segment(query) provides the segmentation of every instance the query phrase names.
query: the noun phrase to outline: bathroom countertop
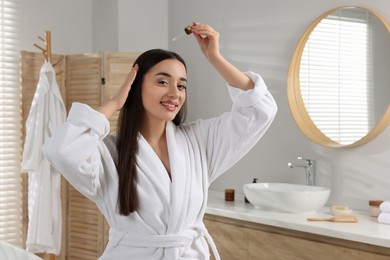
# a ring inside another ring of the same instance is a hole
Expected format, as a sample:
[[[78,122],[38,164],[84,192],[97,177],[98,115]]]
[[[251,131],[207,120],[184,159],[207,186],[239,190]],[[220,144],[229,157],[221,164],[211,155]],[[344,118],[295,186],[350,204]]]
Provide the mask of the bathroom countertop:
[[[258,209],[249,203],[244,203],[244,196],[236,193],[235,197],[235,201],[229,202],[224,201],[224,192],[210,190],[206,212],[208,214],[256,223],[316,234],[379,246],[390,248],[390,225],[378,223],[377,218],[369,216],[368,212],[353,211],[358,219],[358,223],[352,223],[318,222],[312,222],[307,220],[308,217],[331,217],[328,206],[317,212],[296,214],[276,212]]]

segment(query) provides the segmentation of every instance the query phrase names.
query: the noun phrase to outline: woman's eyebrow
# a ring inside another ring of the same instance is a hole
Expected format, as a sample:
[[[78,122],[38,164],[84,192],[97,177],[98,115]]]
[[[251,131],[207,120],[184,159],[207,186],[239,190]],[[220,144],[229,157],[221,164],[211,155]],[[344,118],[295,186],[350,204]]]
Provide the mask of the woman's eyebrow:
[[[173,77],[168,73],[164,72],[159,72],[155,74],[155,76],[159,76],[160,75],[165,76],[171,78]],[[182,81],[188,82],[187,81],[187,79],[183,77],[178,78]]]

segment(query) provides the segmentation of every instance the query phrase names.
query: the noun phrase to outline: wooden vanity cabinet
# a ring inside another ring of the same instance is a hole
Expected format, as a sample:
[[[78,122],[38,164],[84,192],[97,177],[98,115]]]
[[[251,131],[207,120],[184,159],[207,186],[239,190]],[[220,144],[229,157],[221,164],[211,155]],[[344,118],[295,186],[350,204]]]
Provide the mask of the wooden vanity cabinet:
[[[390,260],[390,248],[377,246],[314,234],[282,228],[222,217],[206,214],[204,220],[206,226],[216,245],[222,260],[287,260],[333,260],[337,259],[352,260]]]

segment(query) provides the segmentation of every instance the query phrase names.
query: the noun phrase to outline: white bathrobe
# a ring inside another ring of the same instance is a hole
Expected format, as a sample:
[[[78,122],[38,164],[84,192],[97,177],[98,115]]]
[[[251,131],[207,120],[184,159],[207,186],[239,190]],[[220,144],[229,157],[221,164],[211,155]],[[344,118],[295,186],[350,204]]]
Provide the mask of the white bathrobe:
[[[44,252],[48,253],[59,254],[61,247],[61,211],[60,188],[61,175],[50,164],[41,151],[42,146],[49,138],[57,127],[65,121],[66,117],[66,110],[57,84],[55,71],[50,62],[45,61],[40,71],[40,76],[26,123],[26,136],[21,167],[23,172],[28,172],[28,214],[29,218],[27,238],[26,242],[27,250],[36,253],[40,253]]]
[[[171,181],[164,166],[142,135],[139,135],[139,151],[137,157],[138,182],[137,187],[141,206],[138,211],[127,216],[123,216],[118,213],[118,179],[115,164],[116,158],[115,137],[109,136],[109,123],[103,115],[87,106],[79,103],[73,104],[67,121],[44,147],[45,154],[53,165],[65,176],[74,187],[94,202],[105,216],[110,226],[109,243],[101,259],[119,260],[130,259],[164,259],[168,260],[189,259],[210,259],[206,238],[214,253],[220,259],[214,244],[203,223],[203,218],[207,201],[208,189],[211,182],[231,167],[253,147],[270,125],[276,113],[276,103],[259,75],[247,72],[255,83],[255,89],[245,91],[229,86],[229,90],[234,104],[231,112],[225,113],[219,117],[207,120],[199,120],[178,126],[169,121],[166,126],[166,133],[171,169]]]

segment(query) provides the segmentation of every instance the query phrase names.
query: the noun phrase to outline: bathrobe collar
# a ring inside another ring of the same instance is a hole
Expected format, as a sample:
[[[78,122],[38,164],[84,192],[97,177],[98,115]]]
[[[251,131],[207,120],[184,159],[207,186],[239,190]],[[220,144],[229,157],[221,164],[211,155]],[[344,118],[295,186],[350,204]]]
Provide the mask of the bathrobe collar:
[[[180,151],[180,143],[185,143],[184,136],[176,129],[177,127],[173,122],[168,121],[166,125],[166,135],[168,150],[171,173],[171,177],[169,178],[168,172],[160,159],[144,137],[140,134],[139,140],[141,145],[147,150],[151,161],[154,162],[149,165],[156,165],[154,171],[160,183],[159,187],[163,190],[163,193],[168,193],[169,195],[170,201],[168,201],[170,214],[167,231],[167,234],[177,233],[185,225],[184,221],[186,206],[188,203],[189,198],[188,187],[190,178],[187,178],[186,160],[184,153]]]
[[[178,232],[182,229],[185,224],[185,220],[184,218],[186,214],[182,213],[187,211],[186,206],[189,199],[189,180],[191,179],[186,176],[186,172],[188,172],[186,168],[186,161],[187,161],[183,152],[181,152],[179,144],[183,144],[185,142],[184,137],[177,129],[173,122],[168,121],[166,127],[166,134],[168,149],[171,171],[171,181],[172,189],[170,190],[171,194],[170,209],[170,216],[168,224],[167,234],[173,234]]]

